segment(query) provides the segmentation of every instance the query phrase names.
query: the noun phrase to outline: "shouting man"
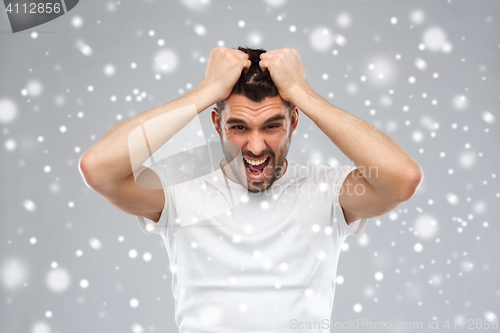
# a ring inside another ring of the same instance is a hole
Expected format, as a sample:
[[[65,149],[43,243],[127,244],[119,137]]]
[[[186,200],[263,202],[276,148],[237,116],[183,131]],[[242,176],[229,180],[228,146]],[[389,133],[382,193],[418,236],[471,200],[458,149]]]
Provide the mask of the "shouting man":
[[[341,245],[349,235],[363,233],[367,219],[385,214],[413,196],[423,178],[422,168],[390,138],[372,125],[330,104],[314,92],[305,80],[305,74],[298,51],[289,48],[270,50],[242,48],[234,49],[221,46],[212,49],[203,81],[193,90],[176,100],[135,116],[118,124],[82,155],[79,166],[86,184],[118,208],[137,217],[143,232],[162,235],[169,256],[176,309],[175,316],[180,332],[328,332],[334,296],[336,271]],[[205,170],[184,166],[179,169],[164,164],[142,165],[199,113],[215,104],[210,114],[213,125],[220,137],[223,154]],[[332,168],[324,166],[304,167],[287,158],[292,136],[298,125],[299,110],[311,119],[319,128],[355,165]]]

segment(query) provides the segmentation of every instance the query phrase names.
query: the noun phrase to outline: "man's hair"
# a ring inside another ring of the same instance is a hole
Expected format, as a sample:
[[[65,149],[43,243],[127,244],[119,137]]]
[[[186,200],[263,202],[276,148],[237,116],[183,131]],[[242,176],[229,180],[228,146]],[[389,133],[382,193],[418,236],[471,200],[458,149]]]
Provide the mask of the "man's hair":
[[[270,74],[268,70],[262,71],[259,65],[260,58],[260,54],[265,53],[266,49],[255,49],[239,46],[237,50],[247,53],[252,64],[248,70],[243,70],[239,79],[233,88],[231,94],[236,94],[244,96],[255,102],[260,102],[267,97],[279,96],[279,93],[271,78]],[[227,99],[217,102],[216,106],[220,114],[225,108]],[[285,106],[288,108],[290,116],[293,109],[293,104],[287,101],[284,101]]]

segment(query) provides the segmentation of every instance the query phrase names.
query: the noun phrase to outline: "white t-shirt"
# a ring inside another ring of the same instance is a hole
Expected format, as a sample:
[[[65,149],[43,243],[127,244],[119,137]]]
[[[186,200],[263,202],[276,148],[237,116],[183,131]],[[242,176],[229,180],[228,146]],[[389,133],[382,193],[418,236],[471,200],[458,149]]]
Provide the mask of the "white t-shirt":
[[[299,330],[298,323],[324,323],[330,321],[334,297],[336,270],[342,243],[351,234],[362,234],[367,218],[347,224],[338,200],[345,177],[357,167],[348,165],[336,168],[317,166],[310,169],[288,160],[287,172],[267,190],[258,194],[249,193],[246,188],[228,179],[219,168],[212,167],[213,172],[204,173],[185,165],[179,170],[163,165],[155,165],[150,167],[160,178],[165,195],[165,205],[158,223],[143,217],[137,217],[142,230],[146,233],[157,233],[163,238],[170,262],[176,321],[181,333],[232,332],[330,332],[329,328]]]

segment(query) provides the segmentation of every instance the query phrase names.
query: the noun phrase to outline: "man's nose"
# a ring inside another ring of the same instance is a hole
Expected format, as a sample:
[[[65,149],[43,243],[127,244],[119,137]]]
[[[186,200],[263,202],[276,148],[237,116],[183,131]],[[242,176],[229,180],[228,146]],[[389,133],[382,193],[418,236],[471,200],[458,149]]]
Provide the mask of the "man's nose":
[[[262,153],[265,149],[266,145],[264,136],[263,136],[258,133],[250,133],[248,140],[247,147],[247,149],[255,155],[257,156]]]

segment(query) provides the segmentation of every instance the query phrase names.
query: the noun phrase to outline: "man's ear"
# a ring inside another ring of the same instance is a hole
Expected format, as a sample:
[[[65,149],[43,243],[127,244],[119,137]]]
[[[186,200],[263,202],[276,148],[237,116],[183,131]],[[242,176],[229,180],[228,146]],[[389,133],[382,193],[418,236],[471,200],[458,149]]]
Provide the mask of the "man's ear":
[[[298,123],[299,113],[299,109],[294,105],[292,110],[291,119],[291,127],[292,133],[294,132],[297,127]]]
[[[220,134],[220,118],[218,109],[215,107],[214,107],[211,112],[211,118],[214,128],[218,134],[219,136]]]

